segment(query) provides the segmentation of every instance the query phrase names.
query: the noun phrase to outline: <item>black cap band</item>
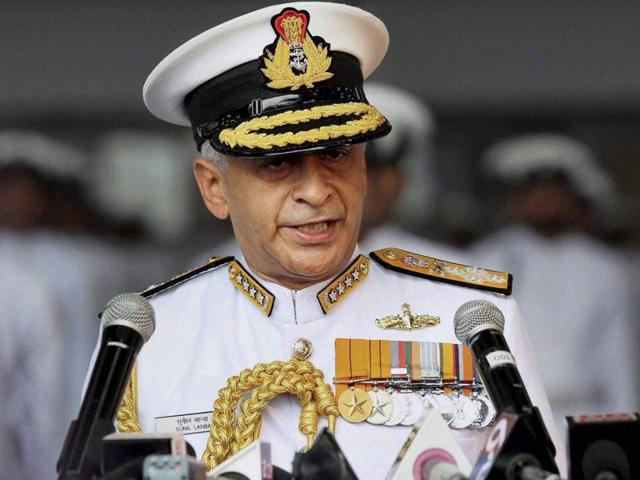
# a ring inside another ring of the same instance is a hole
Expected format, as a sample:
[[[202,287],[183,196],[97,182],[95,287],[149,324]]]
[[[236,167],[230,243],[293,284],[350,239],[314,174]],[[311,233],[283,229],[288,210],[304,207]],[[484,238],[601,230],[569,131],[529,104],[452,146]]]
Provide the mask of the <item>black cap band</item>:
[[[302,88],[295,90],[272,89],[266,86],[267,80],[261,71],[262,59],[248,62],[232,69],[206,82],[195,89],[185,97],[185,107],[194,132],[194,137],[199,148],[206,139],[210,139],[215,146],[219,132],[225,128],[232,128],[249,119],[268,113],[274,113],[286,109],[304,108],[317,105],[353,102],[367,102],[362,86],[363,80],[360,64],[357,58],[349,54],[341,52],[332,52],[331,71],[337,73],[312,89]]]

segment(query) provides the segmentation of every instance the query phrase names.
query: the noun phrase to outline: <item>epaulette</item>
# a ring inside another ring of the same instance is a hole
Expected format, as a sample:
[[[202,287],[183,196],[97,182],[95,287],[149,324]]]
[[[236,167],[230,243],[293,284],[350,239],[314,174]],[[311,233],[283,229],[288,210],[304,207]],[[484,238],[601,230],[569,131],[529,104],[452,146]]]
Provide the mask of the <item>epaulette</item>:
[[[391,247],[369,253],[371,258],[384,267],[391,270],[437,281],[500,293],[506,295],[511,294],[513,279],[511,274],[477,267],[460,264],[429,257],[395,248]]]
[[[139,294],[146,298],[150,298],[175,286],[218,267],[229,263],[234,260],[234,256],[228,256],[226,257],[212,257],[206,264],[188,271],[172,278],[166,282],[156,285],[152,285]]]

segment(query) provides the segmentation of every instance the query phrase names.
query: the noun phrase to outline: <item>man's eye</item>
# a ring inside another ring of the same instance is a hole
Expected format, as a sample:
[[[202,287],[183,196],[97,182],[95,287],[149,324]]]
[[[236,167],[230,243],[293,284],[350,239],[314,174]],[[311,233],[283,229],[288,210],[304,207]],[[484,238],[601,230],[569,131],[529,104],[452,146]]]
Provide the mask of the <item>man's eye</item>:
[[[324,151],[322,155],[328,159],[335,160],[344,158],[347,154],[347,150],[342,148],[337,148],[333,149],[328,149]]]
[[[270,170],[279,170],[283,169],[288,166],[289,162],[287,160],[283,159],[273,159],[266,163],[265,167]]]

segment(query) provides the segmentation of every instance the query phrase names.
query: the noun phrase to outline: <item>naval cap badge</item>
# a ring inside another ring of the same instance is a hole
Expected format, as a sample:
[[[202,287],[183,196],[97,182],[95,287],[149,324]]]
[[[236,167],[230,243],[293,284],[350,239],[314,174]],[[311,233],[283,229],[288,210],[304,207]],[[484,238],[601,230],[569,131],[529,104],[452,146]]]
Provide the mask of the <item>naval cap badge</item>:
[[[264,49],[264,67],[261,71],[269,81],[266,86],[275,89],[286,89],[297,90],[301,87],[312,88],[315,83],[331,78],[334,74],[328,71],[331,64],[331,58],[329,54],[329,46],[322,38],[311,36],[307,29],[310,18],[309,13],[303,9],[299,11],[293,8],[285,8],[280,14],[273,17],[271,23],[277,35],[275,42]]]
[[[412,330],[438,325],[440,322],[440,317],[428,315],[414,315],[409,304],[405,303],[402,306],[402,314],[396,315],[386,316],[380,319],[376,319],[375,324],[379,327],[385,329]]]

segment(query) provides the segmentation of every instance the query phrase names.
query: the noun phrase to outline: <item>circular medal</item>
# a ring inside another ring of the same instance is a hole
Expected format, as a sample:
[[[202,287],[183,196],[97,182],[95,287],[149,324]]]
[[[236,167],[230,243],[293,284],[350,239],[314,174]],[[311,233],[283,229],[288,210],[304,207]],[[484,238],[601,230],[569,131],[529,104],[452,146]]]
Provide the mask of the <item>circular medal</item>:
[[[366,420],[367,422],[378,425],[386,423],[391,417],[394,405],[391,396],[385,390],[373,390],[368,392],[372,402],[372,410],[370,415]]]
[[[472,425],[472,427],[478,429],[486,427],[490,425],[495,419],[496,411],[490,399],[483,395],[477,395],[474,400],[478,409],[478,414],[476,419]]]
[[[341,416],[351,423],[359,423],[365,421],[371,413],[372,407],[371,397],[364,390],[357,388],[350,388],[341,394],[338,400],[338,409]]]
[[[478,395],[475,391],[474,394],[470,397],[475,406],[476,410],[476,417],[474,421],[470,426],[470,428],[477,429],[481,428],[480,426],[485,420],[488,412],[488,408],[482,401],[478,399]]]
[[[407,406],[407,414],[401,424],[406,426],[413,425],[419,420],[424,410],[424,406],[420,396],[414,393],[409,393],[404,395]]]
[[[390,417],[384,424],[388,426],[393,426],[398,425],[404,420],[407,415],[408,411],[406,402],[402,394],[394,392],[390,396],[393,404],[393,408]]]
[[[454,429],[463,429],[468,427],[473,423],[477,416],[477,411],[476,406],[472,400],[467,396],[463,394],[460,394],[454,399],[455,411],[450,427]]]
[[[455,407],[451,398],[443,392],[435,393],[430,395],[433,406],[438,410],[447,424],[450,425],[453,419],[455,411]]]
[[[437,408],[437,406],[434,399],[433,400],[433,395],[429,392],[427,392],[421,399],[425,408]]]

